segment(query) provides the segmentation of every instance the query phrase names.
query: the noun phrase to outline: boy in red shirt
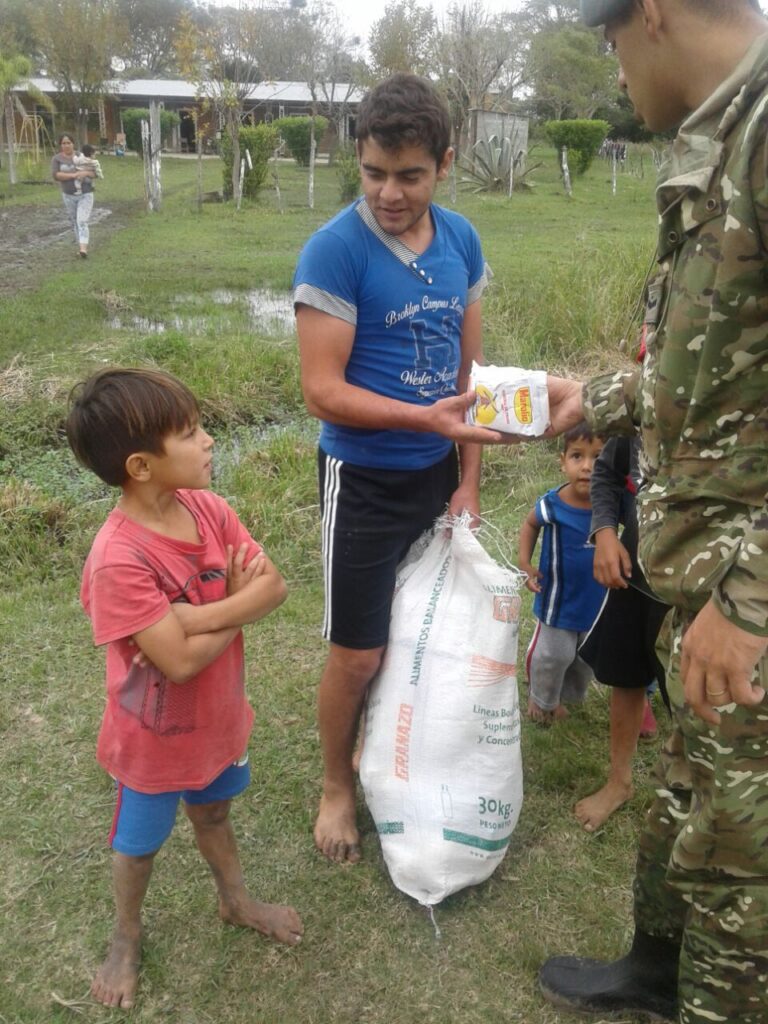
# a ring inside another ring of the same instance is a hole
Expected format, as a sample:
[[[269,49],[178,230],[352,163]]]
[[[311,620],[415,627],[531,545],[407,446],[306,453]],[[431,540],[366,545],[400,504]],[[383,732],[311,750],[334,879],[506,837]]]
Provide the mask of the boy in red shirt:
[[[254,715],[245,697],[242,626],[266,616],[286,598],[283,578],[225,501],[210,492],[213,439],[201,428],[198,402],[181,382],[160,371],[121,369],[101,371],[76,388],[66,426],[69,443],[78,460],[108,484],[121,487],[121,497],[96,537],[84,569],[80,598],[93,626],[95,644],[107,644],[107,700],[97,745],[97,759],[117,782],[117,803],[111,835],[116,922],[110,949],[92,984],[92,995],[106,1006],[131,1008],[137,986],[141,939],[141,909],[156,853],[172,830],[180,798],[193,825],[198,848],[212,869],[218,890],[220,915],[227,923],[250,927],[283,943],[298,944],[304,927],[293,908],[257,902],[246,891],[229,814],[230,801],[249,784],[247,742]]]

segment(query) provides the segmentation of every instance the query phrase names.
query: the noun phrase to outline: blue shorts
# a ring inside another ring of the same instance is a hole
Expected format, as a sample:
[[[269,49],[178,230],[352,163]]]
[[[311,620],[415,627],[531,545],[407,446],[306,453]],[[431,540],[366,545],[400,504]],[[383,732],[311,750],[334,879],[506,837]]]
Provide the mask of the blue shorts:
[[[150,794],[140,793],[116,781],[117,800],[109,842],[113,850],[131,856],[139,856],[155,853],[163,844],[172,832],[180,799],[191,805],[208,804],[233,798],[244,790],[250,782],[250,769],[246,754],[245,760],[231,765],[226,769],[204,789],[178,791]]]

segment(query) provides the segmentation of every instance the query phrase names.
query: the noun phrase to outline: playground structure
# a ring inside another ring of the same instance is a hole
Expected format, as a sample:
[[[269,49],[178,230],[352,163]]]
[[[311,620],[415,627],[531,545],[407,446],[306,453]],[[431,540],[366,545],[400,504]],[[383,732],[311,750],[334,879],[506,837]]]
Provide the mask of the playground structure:
[[[40,114],[30,114],[25,112],[22,116],[18,138],[15,142],[15,149],[17,154],[25,156],[28,165],[38,164],[45,155],[54,151],[54,144],[44,120]]]
[[[8,159],[9,176],[11,184],[16,183],[17,160],[23,154],[27,171],[30,172],[33,166],[38,166],[48,153],[54,153],[54,143],[44,119],[40,114],[28,112],[16,97],[9,95],[6,99],[4,114],[5,139]]]
[[[6,98],[5,110],[0,110],[0,140],[5,136],[2,147],[7,155],[10,180],[11,184],[16,184],[16,173],[18,160],[23,157],[27,172],[31,173],[33,168],[38,168],[56,149],[52,131],[44,116],[35,112],[29,112],[17,96],[10,94]],[[104,152],[108,145],[107,128],[107,120],[104,101],[100,99],[98,107],[99,129],[99,147]]]

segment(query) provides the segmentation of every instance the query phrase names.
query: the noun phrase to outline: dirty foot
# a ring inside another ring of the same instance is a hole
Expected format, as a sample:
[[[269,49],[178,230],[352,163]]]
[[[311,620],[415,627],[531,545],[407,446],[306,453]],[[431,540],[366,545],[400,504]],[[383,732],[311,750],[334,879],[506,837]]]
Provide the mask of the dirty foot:
[[[574,812],[577,819],[587,832],[594,832],[619,808],[632,797],[634,788],[630,785],[609,781],[604,787],[575,804]]]
[[[259,902],[247,896],[230,905],[220,902],[220,915],[223,921],[236,926],[251,928],[280,943],[294,945],[300,942],[304,930],[303,925],[296,911],[289,906]]]
[[[551,725],[553,718],[553,711],[543,709],[538,706],[531,696],[529,698],[527,708],[528,717],[533,721],[543,725]]]
[[[116,930],[113,936],[112,943],[106,958],[98,970],[91,986],[91,996],[105,1006],[126,1009],[133,1007],[138,980],[141,940],[140,936],[132,938]]]
[[[345,796],[334,801],[324,795],[321,799],[320,807],[314,830],[314,837],[317,848],[330,860],[335,863],[356,863],[361,859],[359,834],[356,825],[354,794],[350,798]]]

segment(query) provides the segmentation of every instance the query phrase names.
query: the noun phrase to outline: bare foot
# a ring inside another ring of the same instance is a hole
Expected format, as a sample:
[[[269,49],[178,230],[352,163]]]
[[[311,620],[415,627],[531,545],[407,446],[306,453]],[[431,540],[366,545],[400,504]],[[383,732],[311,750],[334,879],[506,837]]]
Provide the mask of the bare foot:
[[[528,716],[531,720],[543,725],[548,725],[552,723],[553,713],[551,711],[540,708],[533,699],[532,697],[529,697],[527,708],[527,712]]]
[[[552,718],[556,721],[562,720],[569,717],[570,713],[564,705],[561,704],[556,707],[552,713]]]
[[[112,939],[112,943],[106,958],[98,970],[91,986],[91,995],[99,1002],[108,1007],[132,1008],[138,982],[141,940],[140,936],[132,938],[116,930]]]
[[[334,800],[324,795],[321,799],[318,815],[315,825],[314,836],[316,846],[328,859],[335,863],[356,863],[361,859],[359,834],[356,824],[354,793],[350,797],[344,796]]]
[[[632,797],[634,791],[631,785],[615,782],[610,780],[600,790],[578,802],[574,809],[575,816],[587,832],[594,832],[620,807]]]
[[[220,917],[227,923],[237,926],[251,928],[280,943],[294,945],[300,942],[304,929],[303,925],[296,911],[291,906],[263,903],[247,897],[230,906],[220,902]]]

